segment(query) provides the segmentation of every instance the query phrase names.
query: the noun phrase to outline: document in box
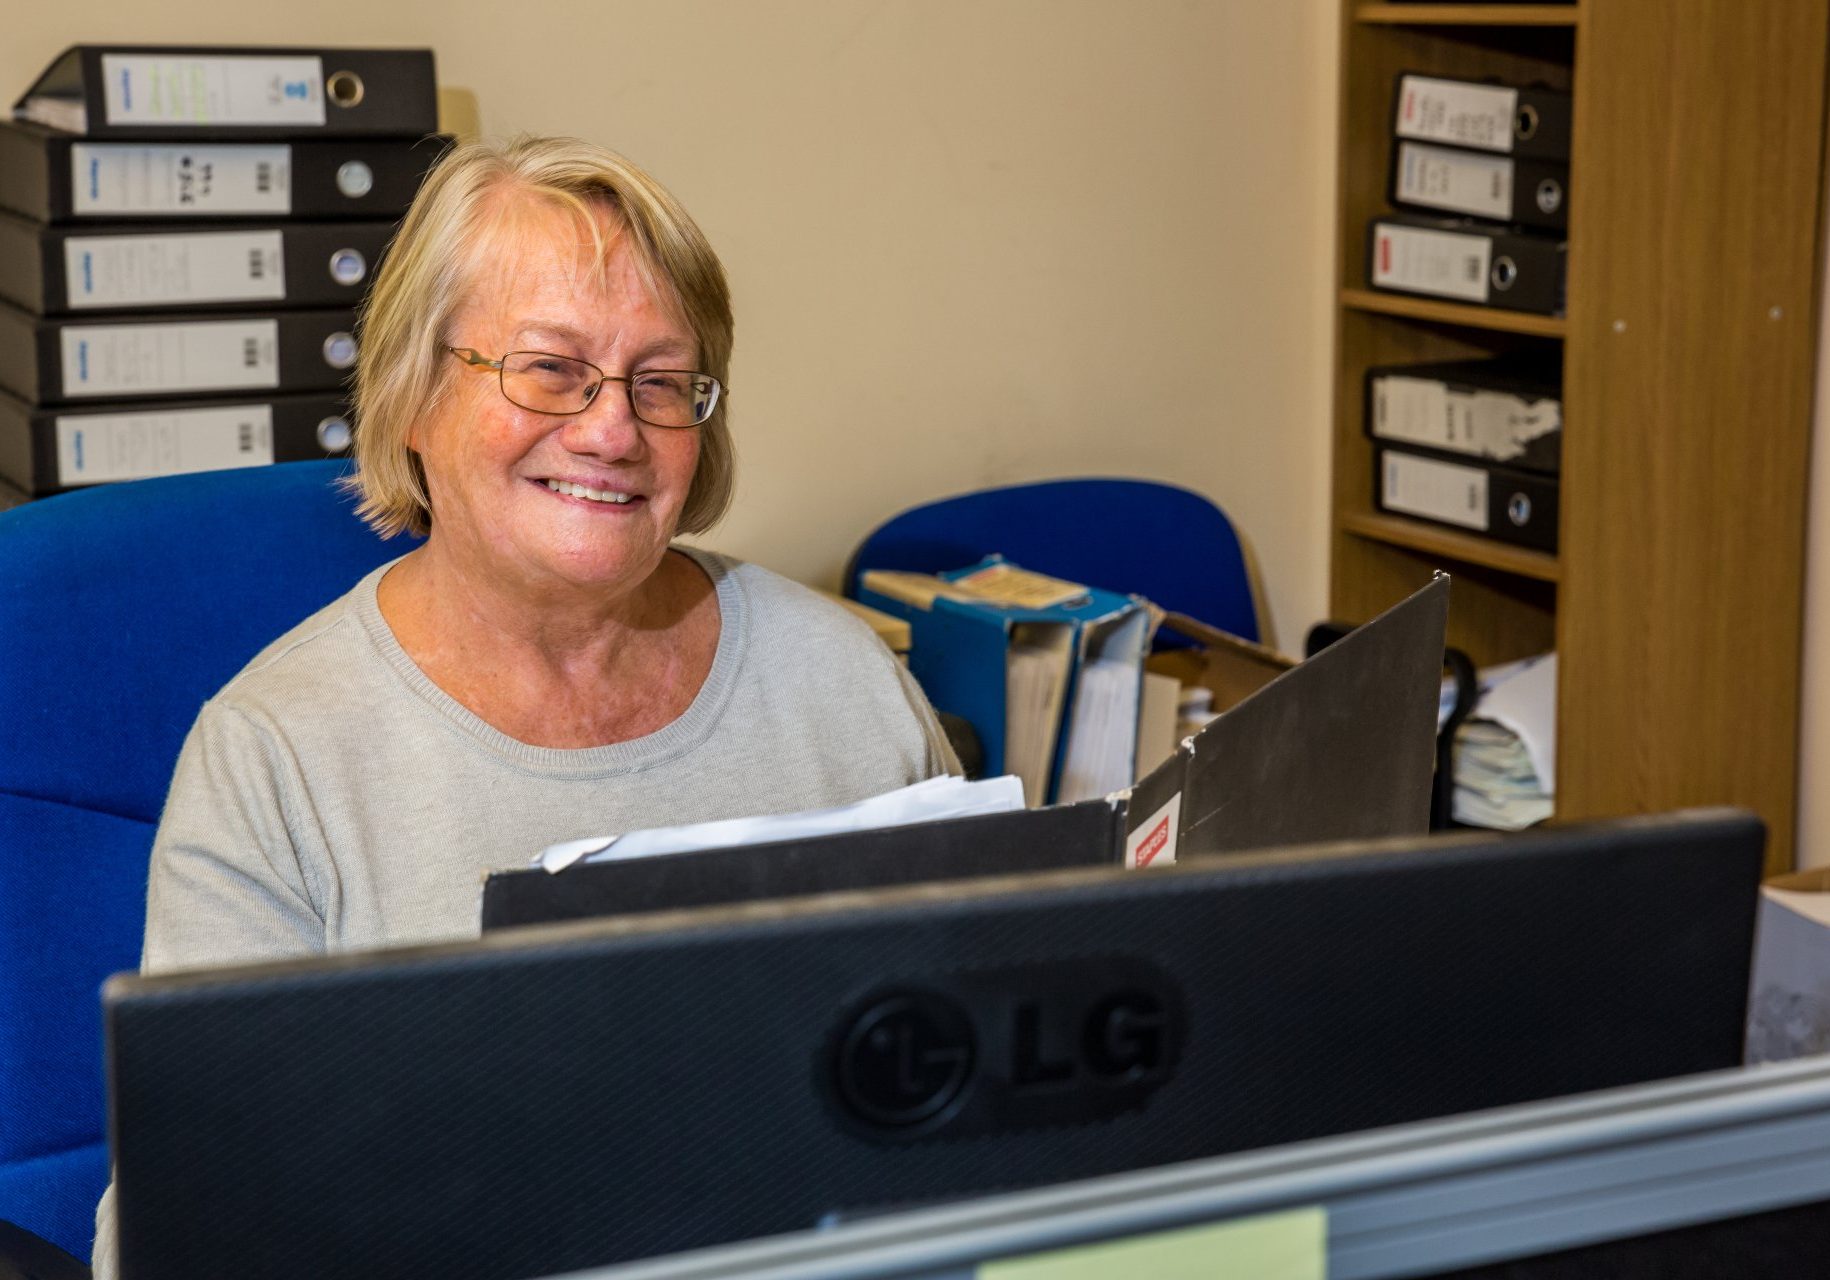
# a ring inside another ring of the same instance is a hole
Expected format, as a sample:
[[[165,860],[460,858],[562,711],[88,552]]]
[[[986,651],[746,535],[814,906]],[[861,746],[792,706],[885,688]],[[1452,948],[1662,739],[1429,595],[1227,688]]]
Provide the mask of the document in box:
[[[1023,784],[1011,775],[975,782],[943,775],[846,806],[786,814],[731,819],[567,841],[549,846],[534,857],[534,865],[555,873],[581,861],[591,863],[796,839],[1023,809]]]
[[[1048,784],[1055,757],[1071,669],[1071,634],[1067,629],[1055,624],[1018,624],[1013,627],[1006,668],[1006,734],[1003,770],[1022,779],[1025,802],[1032,808],[1046,804]]]
[[[1068,804],[1112,793],[1129,786],[1133,779],[1140,686],[1138,655],[1095,658],[1080,669],[1064,750],[1064,763],[1059,789],[1059,803]]]
[[[1480,698],[1472,715],[1456,734],[1454,816],[1459,823],[1502,830],[1519,830],[1551,817],[1555,811],[1556,655],[1551,653],[1482,670],[1478,678]]]

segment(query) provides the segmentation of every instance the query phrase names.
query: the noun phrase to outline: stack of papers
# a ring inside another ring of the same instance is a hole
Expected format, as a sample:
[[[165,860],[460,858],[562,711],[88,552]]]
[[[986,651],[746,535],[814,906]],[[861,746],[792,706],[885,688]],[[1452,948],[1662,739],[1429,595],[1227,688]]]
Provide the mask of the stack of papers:
[[[533,864],[555,873],[579,862],[599,862],[788,840],[1016,810],[1024,807],[1022,783],[1015,777],[1006,776],[975,782],[943,775],[846,806],[781,815],[739,818],[567,841],[547,847],[534,857]]]
[[[1046,804],[1048,786],[1055,759],[1071,663],[1068,635],[1059,627],[1018,625],[1013,630],[1006,666],[1006,734],[1003,769],[1022,779],[1025,801],[1032,808]]]
[[[1453,819],[1466,825],[1505,830],[1519,830],[1550,818],[1554,812],[1556,715],[1556,655],[1551,653],[1483,670],[1478,674],[1479,700],[1471,717],[1458,730],[1454,760]]]
[[[1104,796],[1132,785],[1140,691],[1140,672],[1137,654],[1117,656],[1103,656],[1084,662],[1081,668],[1068,727],[1063,767],[1057,794],[1057,803],[1066,804]]]

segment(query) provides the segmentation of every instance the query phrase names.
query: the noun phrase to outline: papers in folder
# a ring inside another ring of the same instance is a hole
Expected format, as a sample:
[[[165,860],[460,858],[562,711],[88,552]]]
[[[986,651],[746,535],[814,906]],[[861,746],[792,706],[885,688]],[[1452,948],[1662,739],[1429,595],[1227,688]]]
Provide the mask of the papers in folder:
[[[1482,670],[1477,676],[1481,696],[1471,717],[1456,736],[1454,819],[1467,825],[1505,830],[1519,830],[1550,818],[1554,812],[1556,721],[1556,655],[1552,653]]]
[[[533,864],[553,873],[582,861],[590,863],[712,849],[858,831],[1023,809],[1021,784],[1009,775],[975,782],[944,775],[841,807],[777,815],[731,819],[560,842],[539,852]]]
[[[1048,784],[1058,745],[1058,727],[1061,721],[1071,667],[1070,638],[1065,628],[1041,625],[1022,625],[1015,627],[1006,660],[1006,735],[1003,769],[1022,780],[1024,802],[1032,808],[1046,803]]]
[[[1067,724],[1057,802],[1067,804],[1106,795],[1129,786],[1133,779],[1140,692],[1138,657],[1128,652],[1110,656],[1095,656],[1079,669],[1071,715]]]

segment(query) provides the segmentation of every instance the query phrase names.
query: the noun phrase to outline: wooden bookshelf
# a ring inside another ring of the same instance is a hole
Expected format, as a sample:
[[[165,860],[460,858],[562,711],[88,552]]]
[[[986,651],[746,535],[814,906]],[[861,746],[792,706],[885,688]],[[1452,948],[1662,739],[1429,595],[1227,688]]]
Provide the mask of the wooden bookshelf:
[[[1457,326],[1562,339],[1567,333],[1567,321],[1561,317],[1514,312],[1363,289],[1345,288],[1341,292],[1341,305],[1355,310],[1436,321]]]
[[[1359,3],[1354,6],[1354,17],[1359,23],[1430,26],[1491,26],[1495,27],[1576,26],[1580,10],[1575,3],[1550,4],[1501,4]]]
[[[1545,582],[1556,582],[1560,574],[1556,556],[1510,545],[1425,522],[1410,520],[1382,512],[1343,512],[1340,523],[1343,530],[1356,536],[1433,555],[1458,564],[1482,566]]]
[[[1568,4],[1379,4],[1342,0],[1331,611],[1347,621],[1371,617],[1442,568],[1454,575],[1449,639],[1483,665],[1555,647],[1559,654],[1558,820],[1714,804],[1749,806],[1770,825],[1769,869],[1792,865],[1807,478],[1814,384],[1825,101],[1826,8],[1783,0],[1583,0]],[[1543,317],[1377,292],[1366,288],[1366,227],[1386,204],[1393,83],[1403,71],[1559,87],[1575,94],[1566,317]],[[1373,450],[1364,433],[1365,370],[1376,365],[1514,354],[1561,354],[1564,410],[1560,550],[1554,557],[1373,509]]]

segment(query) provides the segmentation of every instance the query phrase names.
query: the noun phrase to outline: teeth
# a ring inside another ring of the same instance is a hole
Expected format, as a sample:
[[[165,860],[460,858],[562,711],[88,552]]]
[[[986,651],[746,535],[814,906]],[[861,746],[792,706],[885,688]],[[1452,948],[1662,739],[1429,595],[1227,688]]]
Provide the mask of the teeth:
[[[631,500],[632,495],[608,491],[601,491],[564,481],[549,480],[545,483],[550,490],[564,495],[584,498],[594,501],[615,504],[625,504]]]

